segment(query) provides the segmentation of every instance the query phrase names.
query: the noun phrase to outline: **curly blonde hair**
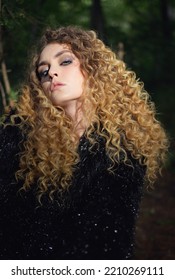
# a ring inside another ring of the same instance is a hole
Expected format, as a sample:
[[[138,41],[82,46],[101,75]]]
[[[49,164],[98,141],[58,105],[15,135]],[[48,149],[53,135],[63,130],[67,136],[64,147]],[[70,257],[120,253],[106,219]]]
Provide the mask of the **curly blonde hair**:
[[[168,145],[168,141],[164,130],[155,116],[156,114],[154,105],[151,100],[143,85],[136,77],[135,73],[126,69],[125,63],[116,58],[116,54],[99,39],[94,31],[85,31],[77,27],[69,26],[59,28],[55,30],[48,29],[46,30],[32,59],[27,83],[23,86],[17,108],[17,115],[22,120],[20,125],[27,135],[24,145],[24,150],[20,158],[20,170],[16,173],[17,177],[24,180],[24,189],[27,190],[36,180],[38,184],[38,192],[40,196],[49,190],[49,195],[58,190],[64,190],[68,188],[71,182],[74,171],[79,160],[79,156],[77,150],[78,142],[72,120],[67,116],[62,108],[55,108],[43,92],[37,73],[37,68],[39,57],[41,52],[47,44],[55,42],[68,45],[74,54],[80,61],[81,70],[87,74],[85,89],[81,98],[82,102],[83,117],[89,125],[85,132],[87,138],[89,139],[92,146],[96,142],[91,135],[94,131],[106,139],[106,153],[114,164],[120,162],[120,153],[124,152],[126,161],[128,152],[146,166],[146,174],[145,178],[151,183],[156,179],[157,174],[161,167],[164,161]]]

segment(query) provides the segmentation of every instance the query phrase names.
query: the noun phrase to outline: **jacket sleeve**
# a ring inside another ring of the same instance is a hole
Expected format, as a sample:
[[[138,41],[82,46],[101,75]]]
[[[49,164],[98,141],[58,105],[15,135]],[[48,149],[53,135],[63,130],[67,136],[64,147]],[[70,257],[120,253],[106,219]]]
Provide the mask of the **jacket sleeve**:
[[[9,125],[7,126],[1,126],[0,129],[0,184],[4,183],[4,179],[5,180],[9,181],[14,175],[18,168],[19,155],[20,149],[20,142],[22,141],[22,137],[19,128],[16,126]]]

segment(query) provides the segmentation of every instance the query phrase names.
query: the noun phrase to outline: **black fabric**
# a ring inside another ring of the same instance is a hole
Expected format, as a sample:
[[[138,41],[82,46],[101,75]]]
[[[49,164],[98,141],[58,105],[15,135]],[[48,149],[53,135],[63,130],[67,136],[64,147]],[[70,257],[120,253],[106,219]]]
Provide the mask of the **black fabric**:
[[[105,151],[105,144],[102,138],[97,139],[99,144],[90,153],[89,149],[89,143],[84,135],[80,140],[78,151],[79,151],[80,159],[73,181],[68,194],[65,194],[65,202],[61,204],[61,200],[56,195],[53,201],[45,197],[42,206],[38,203],[35,193],[36,185],[29,191],[22,194],[18,191],[23,183],[16,182],[14,174],[19,166],[19,143],[23,140],[19,128],[12,126],[8,126],[4,129],[1,129],[0,134],[0,259],[93,259],[129,259],[133,257],[134,237],[134,228],[142,192],[143,181],[145,170],[136,160],[130,157],[133,167],[122,163],[117,166],[114,174],[108,172],[109,160]]]

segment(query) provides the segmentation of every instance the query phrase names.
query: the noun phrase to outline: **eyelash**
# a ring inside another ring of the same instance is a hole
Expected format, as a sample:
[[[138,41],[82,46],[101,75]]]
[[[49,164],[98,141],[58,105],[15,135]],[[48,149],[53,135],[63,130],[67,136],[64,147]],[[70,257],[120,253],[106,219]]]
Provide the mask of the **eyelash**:
[[[70,59],[66,59],[61,63],[60,64],[61,66],[65,66],[71,64],[72,62],[72,60]]]
[[[41,79],[47,77],[49,70],[49,69],[42,71],[38,73],[39,78]],[[72,63],[72,60],[70,59],[66,59],[68,60],[65,60],[59,64],[62,66],[66,66]]]
[[[39,78],[41,79],[45,77],[47,77],[49,69],[47,70],[45,70],[38,73]]]

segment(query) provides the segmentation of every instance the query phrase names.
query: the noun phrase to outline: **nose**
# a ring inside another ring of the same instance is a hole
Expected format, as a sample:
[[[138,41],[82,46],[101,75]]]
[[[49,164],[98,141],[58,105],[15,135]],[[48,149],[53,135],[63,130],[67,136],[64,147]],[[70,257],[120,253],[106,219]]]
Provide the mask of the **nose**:
[[[58,71],[57,70],[50,67],[49,71],[48,72],[50,78],[53,78],[54,76],[57,77],[58,75]]]

